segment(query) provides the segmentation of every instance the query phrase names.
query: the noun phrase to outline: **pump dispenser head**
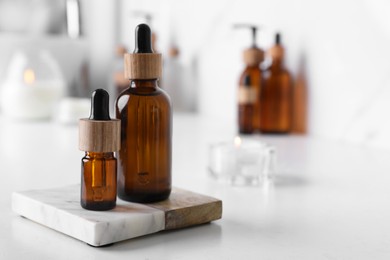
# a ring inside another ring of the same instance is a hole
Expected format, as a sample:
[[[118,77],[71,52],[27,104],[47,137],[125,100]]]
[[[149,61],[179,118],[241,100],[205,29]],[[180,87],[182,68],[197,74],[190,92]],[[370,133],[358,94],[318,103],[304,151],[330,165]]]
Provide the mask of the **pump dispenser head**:
[[[97,89],[92,93],[91,104],[91,113],[89,118],[80,119],[79,124],[79,149],[83,151],[94,152],[112,152],[120,150],[120,120],[116,119],[110,119],[109,112],[109,95],[104,89]]]
[[[275,45],[280,45],[281,43],[281,36],[279,32],[277,34],[276,32],[275,39]]]
[[[162,73],[162,59],[161,54],[154,53],[152,47],[151,35],[151,31],[149,26],[145,24],[141,24],[136,27],[135,32],[135,48],[133,53],[126,53],[124,56],[124,71],[125,77],[131,80],[136,79],[157,79],[161,77]]]
[[[275,36],[275,45],[271,47],[268,51],[268,53],[274,61],[275,60],[282,60],[284,57],[284,49],[281,43],[281,35],[278,31]]]
[[[250,48],[244,50],[243,54],[243,58],[244,62],[247,66],[258,66],[264,59],[264,51],[261,49],[257,47],[256,40],[257,32],[258,28],[256,26],[247,24],[238,24],[233,26],[236,29],[244,28],[248,28],[251,30],[252,34],[252,44]]]

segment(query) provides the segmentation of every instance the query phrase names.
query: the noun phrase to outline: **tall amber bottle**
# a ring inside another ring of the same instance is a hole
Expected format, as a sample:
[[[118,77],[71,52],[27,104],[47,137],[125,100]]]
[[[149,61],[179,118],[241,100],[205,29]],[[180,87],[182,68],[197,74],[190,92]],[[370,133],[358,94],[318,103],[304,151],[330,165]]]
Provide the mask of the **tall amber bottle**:
[[[136,29],[136,46],[133,54],[125,53],[125,77],[131,80],[130,87],[120,94],[116,102],[116,117],[121,120],[121,149],[118,156],[119,163],[118,172],[118,196],[124,200],[143,203],[163,200],[169,197],[171,190],[171,154],[172,116],[170,98],[163,90],[158,87],[158,80],[161,76],[162,70],[161,54],[153,53],[151,45],[151,29],[145,24],[139,24]]]
[[[91,117],[84,119],[80,119],[79,124],[79,146],[80,150],[85,151],[85,155],[82,159],[81,186],[81,198],[80,202],[82,207],[89,210],[108,210],[114,208],[116,204],[117,190],[117,162],[113,152],[119,150],[120,146],[120,121],[115,119],[111,120],[109,116],[109,95],[104,89],[98,89],[92,95]]]
[[[284,67],[283,63],[284,55],[284,49],[281,44],[281,39],[280,34],[276,34],[275,45],[269,49],[269,54],[272,59],[272,63],[265,73],[264,78],[264,88],[262,89],[261,102],[261,132],[266,133],[288,133],[291,131],[292,123],[292,82],[290,74]]]
[[[250,131],[248,127],[243,127],[242,128],[240,120],[240,111],[238,111],[239,115],[238,114],[239,133],[249,134],[255,131],[260,130],[260,111],[261,107],[260,103],[261,91],[263,83],[263,74],[259,66],[264,59],[264,54],[263,50],[257,47],[256,40],[257,29],[255,26],[247,25],[237,25],[236,28],[243,27],[250,28],[252,32],[252,46],[243,52],[243,60],[246,66],[244,70],[240,75],[239,84],[238,95],[240,95],[240,91],[241,87],[245,85],[245,81],[247,76],[249,76],[251,84],[250,85],[250,91],[254,97],[253,100],[253,110],[251,122],[252,126]],[[247,122],[247,126],[250,124]]]

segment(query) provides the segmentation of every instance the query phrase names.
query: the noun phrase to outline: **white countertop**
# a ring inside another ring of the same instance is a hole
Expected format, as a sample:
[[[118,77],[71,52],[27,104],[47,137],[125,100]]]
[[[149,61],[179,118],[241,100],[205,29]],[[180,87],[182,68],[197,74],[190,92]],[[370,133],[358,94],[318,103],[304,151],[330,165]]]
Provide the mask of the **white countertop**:
[[[319,139],[295,136],[263,136],[264,140],[276,146],[278,154],[278,179],[274,186],[265,187],[232,187],[210,178],[206,168],[209,143],[230,139],[235,134],[233,125],[199,116],[176,114],[174,120],[173,181],[175,186],[184,188],[222,199],[224,210],[222,220],[192,228],[155,234],[122,242],[103,248],[93,248],[77,240],[18,216],[11,211],[11,192],[20,190],[48,188],[80,183],[80,160],[83,155],[78,149],[78,132],[75,126],[64,126],[47,122],[13,122],[0,117],[0,208],[0,259],[185,259],[390,259],[390,152],[372,149]]]

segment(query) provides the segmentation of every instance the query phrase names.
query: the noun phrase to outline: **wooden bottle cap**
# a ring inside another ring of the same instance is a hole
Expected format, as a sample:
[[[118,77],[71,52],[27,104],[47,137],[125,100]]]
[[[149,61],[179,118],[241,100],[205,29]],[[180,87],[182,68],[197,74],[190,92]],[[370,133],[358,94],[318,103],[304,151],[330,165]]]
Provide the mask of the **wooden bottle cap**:
[[[271,57],[272,59],[276,59],[280,60],[284,58],[284,48],[280,45],[276,45],[272,47],[268,50],[268,53]]]
[[[162,72],[162,55],[157,53],[125,53],[124,56],[124,72],[125,78],[130,79],[156,79],[161,78]]]
[[[244,50],[243,57],[244,63],[248,66],[256,66],[260,64],[264,59],[264,53],[261,49],[257,48],[251,48]]]
[[[79,149],[83,151],[94,152],[112,152],[120,150],[120,138],[121,124],[119,119],[113,119],[105,121],[101,120],[92,120],[87,118],[79,119]]]

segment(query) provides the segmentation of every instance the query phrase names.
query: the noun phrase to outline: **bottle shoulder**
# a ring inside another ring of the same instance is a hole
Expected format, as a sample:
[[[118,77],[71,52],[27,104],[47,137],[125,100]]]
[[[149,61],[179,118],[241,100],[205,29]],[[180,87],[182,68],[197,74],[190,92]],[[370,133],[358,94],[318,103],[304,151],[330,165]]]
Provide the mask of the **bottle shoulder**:
[[[246,66],[248,67],[245,67],[241,74],[242,76],[250,74],[254,74],[261,75],[262,73],[262,71],[260,67],[258,66],[250,66],[252,67]]]
[[[289,71],[283,67],[277,68],[275,68],[269,67],[265,72],[264,74],[265,78],[274,77],[280,77],[287,78],[291,78],[291,75]]]
[[[120,94],[116,100],[116,108],[122,111],[127,106],[132,104],[135,105],[141,102],[145,104],[154,105],[160,105],[164,107],[171,107],[171,101],[169,95],[162,89],[158,87],[156,88],[144,87],[136,88],[129,88],[124,91]]]
[[[97,160],[116,160],[114,153],[115,152],[86,152],[83,158],[82,157],[82,161]]]
[[[118,99],[124,96],[142,96],[149,97],[158,96],[165,97],[169,98],[168,94],[162,89],[159,87],[153,87],[155,88],[149,87],[142,87],[132,88],[130,87],[123,91],[118,97]]]
[[[122,92],[118,97],[116,103],[124,102],[124,101],[128,102],[132,99],[146,99],[161,100],[161,101],[165,100],[170,103],[170,98],[166,91],[158,87],[157,88],[141,87],[139,88],[129,88]]]

